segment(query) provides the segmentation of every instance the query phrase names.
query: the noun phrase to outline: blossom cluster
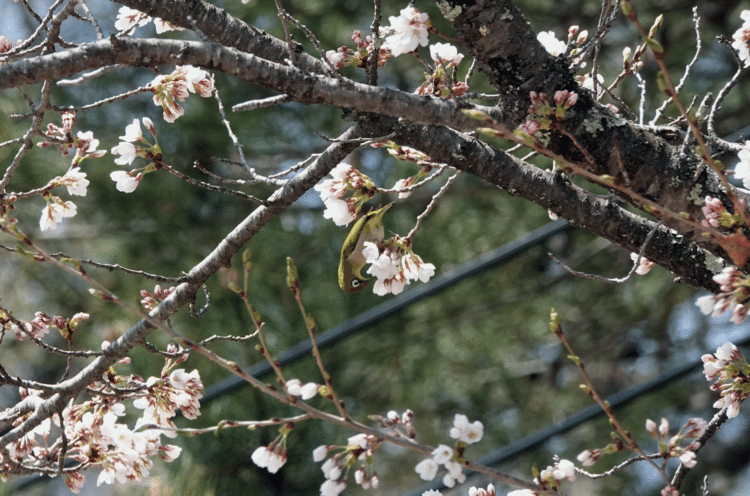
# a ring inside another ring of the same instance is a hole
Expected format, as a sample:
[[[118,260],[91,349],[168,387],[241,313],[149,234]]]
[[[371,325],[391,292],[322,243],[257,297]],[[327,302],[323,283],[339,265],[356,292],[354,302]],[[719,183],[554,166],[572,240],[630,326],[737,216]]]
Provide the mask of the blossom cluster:
[[[383,419],[383,424],[399,435],[400,434],[397,428],[400,427],[408,438],[413,439],[416,435],[413,422],[415,414],[411,409],[407,409],[403,414],[399,415],[396,411],[392,410],[387,413],[386,419]]]
[[[600,449],[594,449],[592,450],[585,450],[577,456],[577,460],[584,466],[591,466],[595,464],[601,457],[604,453],[604,451]]]
[[[721,227],[730,228],[740,225],[744,222],[741,213],[730,214],[719,199],[706,195],[702,211],[704,218],[700,223],[706,227],[717,228]],[[745,203],[743,199],[739,199],[737,203],[739,208],[745,208]],[[750,151],[748,151],[748,172],[750,175]]]
[[[2,35],[0,35],[0,54],[8,52],[13,48],[12,42],[6,36]]]
[[[100,142],[93,137],[93,132],[79,132],[75,138],[72,134],[71,129],[75,122],[75,112],[61,112],[62,127],[49,123],[44,134],[47,138],[44,142],[37,143],[41,149],[52,145],[58,145],[63,155],[68,155],[70,149],[75,148],[76,152],[70,168],[64,176],[59,176],[50,181],[43,189],[42,195],[47,204],[43,210],[40,220],[40,230],[54,229],[63,218],[76,216],[77,206],[72,201],[64,201],[59,197],[51,195],[50,190],[60,186],[66,186],[69,194],[82,196],[86,195],[89,182],[86,178],[86,173],[80,171],[79,164],[86,158],[95,158],[103,156],[107,151],[96,149]]]
[[[463,54],[459,54],[455,46],[445,43],[437,43],[430,46],[430,51],[431,57],[435,64],[435,71],[431,74],[425,73],[425,82],[420,85],[415,92],[420,95],[431,95],[436,97],[449,99],[454,95],[457,97],[462,96],[468,91],[469,87],[465,82],[459,81],[454,82],[446,70],[457,66],[463,58]]]
[[[286,428],[282,428],[281,433],[276,439],[267,446],[261,446],[254,451],[251,456],[252,461],[260,468],[265,468],[270,473],[274,474],[286,463],[287,459],[286,440],[290,429]]]
[[[436,477],[440,465],[443,465],[447,472],[443,477],[442,481],[445,486],[450,488],[454,487],[456,483],[463,483],[466,479],[466,475],[464,474],[462,465],[454,459],[454,450],[450,446],[444,445],[439,445],[431,454],[433,457],[423,460],[416,465],[415,470],[422,479],[428,481],[432,480]]]
[[[171,74],[158,76],[148,85],[149,90],[154,93],[153,100],[154,104],[163,108],[163,116],[166,121],[171,123],[184,114],[184,108],[176,102],[183,102],[192,91],[205,98],[210,97],[214,90],[214,79],[204,70],[189,65],[187,66],[178,66]]]
[[[428,282],[435,272],[435,266],[430,263],[425,263],[420,256],[414,253],[406,240],[395,235],[381,247],[371,242],[365,242],[363,252],[367,264],[372,264],[366,271],[376,279],[373,289],[374,293],[381,296],[389,293],[400,294],[411,281],[421,280],[423,282]]]
[[[355,219],[363,203],[370,199],[378,190],[369,177],[361,173],[348,164],[340,163],[329,174],[333,177],[323,181],[313,188],[320,193],[321,198],[325,205],[324,218],[332,219],[336,225],[345,226]],[[349,190],[353,190],[353,195],[348,198],[344,198]]]
[[[364,243],[363,256],[366,264],[372,264],[366,272],[377,279],[373,289],[376,294],[380,295],[401,293],[406,285],[413,281],[420,280],[426,283],[435,273],[434,265],[423,261],[421,257],[413,252],[410,240],[395,236],[389,240],[378,244],[368,241]],[[331,172],[332,178],[323,181],[314,187],[320,194],[325,205],[324,218],[331,218],[336,225],[346,225],[355,219],[363,203],[372,197],[378,190],[370,178],[345,163],[340,163]],[[345,197],[349,190],[354,191],[351,196]]]
[[[11,320],[9,315],[3,311],[0,314],[2,321],[4,330],[11,330],[19,341],[23,341],[25,335],[27,334],[39,340],[49,333],[49,327],[52,319],[43,312],[36,312],[33,320],[26,322],[22,322],[16,319]]]
[[[141,301],[141,305],[148,311],[149,311],[157,307],[159,303],[169,296],[175,289],[175,287],[171,287],[163,290],[160,285],[156,285],[154,291],[153,295],[146,290],[141,290],[140,293],[143,298]]]
[[[75,216],[77,212],[77,206],[71,201],[65,201],[49,192],[53,189],[64,185],[70,195],[86,196],[89,182],[86,178],[87,174],[79,169],[83,159],[100,157],[106,154],[106,150],[97,150],[100,141],[95,139],[92,132],[79,132],[74,137],[72,133],[72,128],[75,123],[76,117],[75,112],[63,111],[61,115],[61,126],[49,122],[45,132],[46,140],[37,144],[41,148],[57,145],[64,156],[68,155],[71,148],[76,150],[70,168],[65,175],[54,178],[43,188],[41,194],[46,202],[40,220],[40,230],[47,230],[55,228],[62,219]]]
[[[57,415],[47,419],[19,440],[6,446],[9,456],[13,462],[45,470],[54,475],[62,464],[60,443],[50,439],[52,422],[64,431],[67,444],[63,455],[78,464],[65,470],[62,475],[64,481],[72,492],[79,493],[86,479],[81,470],[87,468],[100,468],[96,485],[131,482],[149,476],[153,456],[158,456],[168,462],[177,458],[182,450],[177,446],[161,444],[161,436],[175,437],[176,433],[160,429],[174,427],[169,417],[174,416],[175,409],[180,408],[189,419],[199,415],[198,400],[202,394],[203,387],[197,370],[187,374],[183,369],[170,370],[178,363],[186,359],[188,355],[182,355],[176,360],[168,359],[160,378],[150,378],[144,382],[139,376],[120,377],[110,373],[108,383],[93,384],[91,389],[108,393],[79,404],[70,404],[61,412],[62,426]],[[135,407],[144,411],[132,429],[119,421],[125,414],[125,400],[132,400]],[[42,392],[21,388],[21,397],[42,402]],[[28,419],[32,412],[14,420],[14,425],[19,425]]]
[[[683,426],[677,434],[669,436],[669,422],[663,417],[659,425],[649,419],[645,422],[645,428],[650,435],[657,440],[659,453],[665,461],[671,458],[677,458],[685,467],[692,468],[696,463],[696,451],[700,446],[698,440],[705,431],[707,424],[702,418],[691,418]],[[604,453],[614,453],[626,449],[622,442],[617,437],[614,443],[609,444],[603,449],[586,450],[580,453],[576,459],[584,466],[590,466],[600,459]],[[564,473],[573,474],[572,464],[560,462],[556,467],[562,470],[557,475]],[[662,495],[671,496],[673,487],[669,485],[662,490]],[[686,446],[681,446],[684,440],[688,441]],[[563,479],[557,476],[558,481]]]
[[[121,142],[110,150],[113,155],[120,155],[113,161],[119,165],[131,165],[137,156],[155,161],[143,168],[126,171],[114,171],[110,173],[110,178],[116,182],[116,190],[128,193],[134,192],[146,173],[155,171],[160,167],[161,151],[158,142],[153,145],[144,138],[141,129],[139,119],[134,119],[132,123],[125,127],[125,135],[120,137]],[[143,117],[142,122],[147,129],[156,140],[156,133],[154,124],[148,117]],[[138,142],[145,143],[149,147],[135,146]]]
[[[496,496],[497,494],[493,484],[489,484],[486,489],[482,488],[478,488],[473,486],[469,489],[468,494],[470,496]],[[538,496],[537,492],[527,489],[521,489],[508,492],[506,496]],[[442,496],[441,492],[434,490],[424,491],[423,496]]]
[[[456,450],[446,445],[440,445],[431,453],[432,457],[421,461],[414,469],[423,480],[433,480],[436,476],[440,465],[444,466],[447,471],[442,481],[445,486],[451,488],[457,483],[462,483],[467,479],[460,461],[467,445],[480,441],[483,436],[483,425],[480,421],[470,422],[464,414],[455,414],[454,423],[449,433],[450,437],[457,440]]]
[[[575,465],[569,460],[562,459],[556,461],[553,466],[549,466],[540,472],[538,476],[533,481],[542,488],[557,488],[561,486],[563,480],[573,481],[576,479],[575,472]],[[529,494],[534,492],[529,490]]]
[[[55,228],[62,219],[75,216],[77,212],[77,207],[72,201],[63,201],[60,197],[51,195],[48,190],[61,186],[65,186],[69,194],[73,195],[84,196],[87,194],[87,187],[90,183],[86,178],[87,174],[83,172],[77,167],[73,167],[67,171],[65,175],[56,177],[45,186],[45,191],[41,194],[47,203],[42,212],[40,220],[40,230],[46,230]]]
[[[727,416],[731,418],[736,417],[739,412],[740,403],[745,400],[750,393],[750,366],[736,346],[728,342],[718,348],[715,354],[707,354],[702,356],[704,367],[703,373],[709,381],[716,379],[711,386],[711,390],[720,391],[721,398],[714,403],[715,408],[727,408]]]
[[[369,67],[370,57],[375,48],[373,40],[371,36],[366,36],[363,40],[361,31],[353,30],[352,40],[355,44],[358,50],[354,51],[344,45],[336,50],[330,50],[326,52],[326,57],[336,70],[343,67],[350,66],[365,68]],[[378,67],[383,67],[392,55],[387,45],[381,45],[378,54]]]
[[[293,396],[301,397],[302,400],[307,400],[312,398],[319,393],[319,385],[315,383],[310,383],[304,384],[298,379],[292,379],[286,382],[286,388],[288,393]]]
[[[68,320],[58,314],[51,318],[45,313],[40,311],[36,312],[34,317],[31,321],[25,322],[11,317],[9,313],[0,308],[0,323],[4,331],[11,330],[19,341],[23,341],[24,337],[28,335],[36,339],[42,339],[45,335],[49,333],[49,329],[52,325],[59,330],[64,338],[68,338],[77,328],[81,321],[86,320],[90,317],[89,314],[82,312],[77,313]]]
[[[545,93],[539,93],[531,90],[529,94],[531,102],[529,109],[530,117],[518,126],[516,133],[522,137],[531,138],[540,130],[549,130],[554,119],[562,119],[568,109],[577,103],[579,95],[575,92],[571,92],[567,90],[556,91],[552,99],[554,103],[554,108],[550,103],[549,96]]]
[[[325,461],[321,467],[325,479],[320,488],[321,496],[338,496],[347,486],[350,470],[360,462],[360,466],[354,471],[354,482],[364,489],[375,488],[379,487],[379,480],[377,474],[372,467],[374,451],[379,447],[380,442],[375,436],[362,433],[348,438],[347,446],[329,446],[323,445],[316,448],[313,452],[313,458],[315,462]],[[329,453],[335,450],[342,450],[330,458],[326,459]]]
[[[738,56],[744,65],[746,67],[750,66],[750,10],[743,10],[739,16],[744,20],[743,24],[733,35],[732,47],[737,51]]]
[[[386,37],[385,42],[394,57],[406,53],[413,52],[419,46],[426,46],[428,43],[428,32],[431,26],[428,14],[424,13],[413,7],[408,7],[401,10],[399,16],[389,16],[390,26],[385,27],[384,31],[393,33]]]
[[[52,145],[58,144],[64,157],[69,153],[68,151],[72,146],[73,140],[71,131],[76,119],[76,112],[63,111],[61,114],[61,119],[62,127],[52,123],[48,123],[47,128],[44,134],[47,138],[45,141],[37,144],[41,149]]]
[[[541,32],[537,35],[537,39],[543,46],[548,53],[555,57],[565,54],[568,45],[572,45],[576,46],[581,45],[586,42],[588,35],[588,31],[586,30],[580,31],[579,26],[571,26],[568,30],[568,43],[557,39],[553,31]],[[572,50],[571,55],[575,55],[576,50]]]
[[[720,285],[721,293],[714,295],[707,295],[700,297],[696,300],[696,304],[702,313],[706,315],[718,316],[731,307],[732,311],[731,321],[736,324],[741,324],[745,319],[747,312],[747,304],[750,299],[750,279],[733,266],[727,266],[720,273],[713,276],[713,280]]]
[[[115,24],[115,28],[122,34],[132,34],[137,27],[146,25],[153,19],[146,14],[137,10],[124,6],[119,9]],[[174,30],[182,31],[184,28],[176,26],[171,23],[159,18],[153,18],[155,27],[158,34]]]
[[[413,7],[407,7],[401,11],[399,16],[389,16],[390,25],[381,27],[378,34],[385,39],[379,49],[378,58],[378,66],[383,67],[389,58],[413,52],[420,46],[428,46],[428,35],[431,24],[428,13],[423,13]],[[352,39],[357,47],[356,52],[346,47],[341,47],[336,50],[330,50],[326,52],[326,57],[336,69],[351,65],[364,68],[368,67],[369,59],[374,50],[375,45],[372,38],[368,36],[363,39],[360,31],[354,30]],[[445,58],[446,64],[458,65],[462,57],[456,53],[449,61]],[[435,53],[450,49],[440,47],[435,49]]]
[[[656,439],[659,444],[659,452],[665,460],[672,457],[679,457],[680,462],[688,468],[692,468],[696,463],[696,456],[695,451],[701,446],[696,440],[684,447],[678,445],[685,439],[690,440],[697,439],[702,436],[705,431],[707,424],[705,420],[698,418],[690,418],[678,433],[671,437],[668,437],[670,427],[667,419],[662,418],[658,427],[654,421],[647,419],[646,424],[646,429],[652,437]]]

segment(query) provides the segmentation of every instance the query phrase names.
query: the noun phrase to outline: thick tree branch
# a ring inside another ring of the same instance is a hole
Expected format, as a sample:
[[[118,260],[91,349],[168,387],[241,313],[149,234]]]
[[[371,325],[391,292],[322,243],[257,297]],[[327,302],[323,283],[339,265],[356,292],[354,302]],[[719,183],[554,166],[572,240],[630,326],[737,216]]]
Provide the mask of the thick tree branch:
[[[438,1],[438,5],[478,64],[503,95],[496,112],[482,109],[496,120],[505,134],[525,119],[529,106],[529,90],[551,94],[558,90],[577,91],[581,96],[576,106],[567,112],[563,132],[552,132],[549,149],[595,175],[613,178],[624,200],[639,208],[644,207],[640,198],[645,198],[671,212],[687,216],[687,223],[658,211],[650,212],[669,226],[718,256],[730,258],[715,239],[705,237],[703,231],[695,229],[694,224],[702,218],[701,206],[706,195],[718,198],[732,211],[732,207],[717,177],[706,168],[695,178],[700,163],[696,156],[686,156],[658,136],[627,123],[596,103],[573,79],[564,59],[551,57],[538,41],[522,14],[510,0],[484,0],[468,6],[460,2]],[[199,0],[118,0],[121,3],[185,27],[196,27],[223,43],[277,62],[288,62],[289,54],[286,44]],[[308,103],[325,101],[332,104],[397,117],[424,124],[444,124],[461,131],[479,126],[458,115],[455,108],[436,108],[446,103],[406,97],[398,92],[384,91],[383,100],[394,101],[395,105],[368,104],[376,94],[354,83],[339,82],[344,86],[351,84],[355,94],[345,97],[334,84],[322,90],[327,95],[335,95],[335,102],[300,96],[304,91],[296,91],[296,100]],[[325,74],[325,66],[313,57],[303,53],[298,58],[298,66],[306,72]],[[304,81],[294,80],[291,89],[256,81],[283,93],[295,90]],[[623,195],[622,186],[631,191],[634,196]],[[294,76],[280,73],[271,78]]]
[[[484,125],[480,121],[467,115],[462,109],[448,101],[339,79],[307,74],[293,67],[279,64],[232,49],[199,42],[185,42],[172,40],[150,39],[111,38],[107,41],[98,42],[62,52],[13,62],[0,67],[0,90],[38,82],[51,77],[67,77],[79,72],[117,63],[138,68],[172,64],[201,66],[206,69],[221,71],[249,82],[253,82],[287,95],[299,102],[308,104],[322,103],[395,117],[407,118],[412,121],[426,124],[443,123],[457,129],[471,130]],[[491,107],[473,106],[474,110],[492,115],[496,120],[501,116]]]
[[[437,1],[446,18],[450,21],[469,52],[476,57],[481,70],[486,73],[503,96],[499,104],[502,123],[506,128],[513,129],[526,118],[530,104],[529,91],[551,95],[560,90],[576,91],[580,96],[577,103],[566,114],[560,131],[553,130],[546,141],[548,149],[596,175],[610,178],[618,185],[635,194],[624,200],[639,208],[644,207],[638,196],[660,205],[664,210],[687,216],[692,223],[703,218],[701,208],[707,195],[720,199],[732,211],[732,206],[716,175],[706,169],[696,178],[700,162],[697,156],[683,154],[680,149],[649,132],[632,125],[598,104],[575,82],[565,59],[552,57],[537,40],[536,36],[519,10],[510,0],[483,0],[467,6],[459,1]],[[704,238],[704,232],[662,211],[652,211],[653,215],[688,238],[724,258],[729,258],[713,239]],[[617,194],[623,195],[621,187]]]
[[[241,51],[253,54],[268,60],[288,65],[292,57],[287,43],[272,36],[256,28],[233,16],[226,11],[201,0],[115,0],[120,4],[162,19],[185,29],[196,29],[221,46],[235,48]],[[297,43],[296,67],[306,73],[329,74],[323,62],[302,51],[302,46]]]
[[[147,40],[119,39],[112,42],[104,41],[59,53],[11,63],[0,67],[0,88],[44,79],[52,74],[67,76],[116,61],[129,66],[176,63],[196,65],[229,73],[248,81],[257,82],[305,103],[326,103],[392,117],[397,117],[421,124],[443,123],[455,129],[473,129],[482,123],[466,116],[453,102],[337,79],[305,74],[295,68],[278,64],[233,50],[197,42],[180,42],[168,40]],[[468,148],[466,138],[443,127],[429,129],[441,138],[418,137],[426,128],[415,126],[401,136],[399,141],[424,151],[433,158],[484,178],[513,194],[517,194],[558,213],[571,221],[631,250],[637,251],[650,228],[645,221],[623,223],[637,230],[633,232],[602,217],[604,203],[552,181],[552,175],[525,163],[523,182],[505,168],[515,160],[494,148],[491,160],[486,159],[478,141],[472,140],[472,147]],[[680,250],[675,248],[697,237],[703,245],[720,256],[727,256],[718,245],[709,243],[691,228],[682,243],[670,244],[670,250],[657,239],[652,242],[646,256],[693,284],[709,289],[716,289],[698,246]],[[658,173],[659,164],[680,162],[673,148],[661,141],[658,148],[662,161],[636,176],[643,181],[649,176],[649,184],[660,184],[664,181]],[[698,186],[719,195],[718,183],[706,170]],[[626,125],[620,125],[632,133],[640,133],[643,143],[655,142],[660,139]],[[371,135],[383,134],[391,130],[384,128]],[[484,107],[474,107],[489,113],[491,109]],[[702,200],[702,195],[692,196],[692,200]],[[537,186],[520,189],[520,184]],[[687,175],[696,169],[692,163]],[[451,149],[450,155],[445,155],[445,149]],[[494,117],[501,118],[502,114],[494,113]]]
[[[424,126],[407,123],[399,123],[384,119],[380,121],[372,121],[364,127],[369,134],[391,130],[397,133],[395,141],[429,153],[432,160],[446,163],[453,167],[475,175],[503,189],[512,195],[522,197],[554,212],[579,227],[584,228],[630,251],[638,252],[655,223],[630,212],[611,201],[588,194],[579,188],[573,187],[564,175],[542,170],[468,135],[454,131],[442,126]],[[714,257],[684,236],[673,231],[658,231],[646,247],[644,256],[669,270],[686,282],[716,293],[719,288],[712,278],[714,274],[706,265],[716,264]]]

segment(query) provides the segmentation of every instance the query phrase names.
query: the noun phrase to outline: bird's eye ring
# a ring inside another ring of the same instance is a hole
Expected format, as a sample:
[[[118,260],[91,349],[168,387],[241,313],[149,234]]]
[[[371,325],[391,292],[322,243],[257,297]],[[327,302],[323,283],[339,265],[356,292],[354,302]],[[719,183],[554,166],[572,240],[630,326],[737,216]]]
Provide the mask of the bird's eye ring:
[[[360,285],[360,281],[355,279],[355,280],[352,281],[351,286],[355,288],[359,286]]]

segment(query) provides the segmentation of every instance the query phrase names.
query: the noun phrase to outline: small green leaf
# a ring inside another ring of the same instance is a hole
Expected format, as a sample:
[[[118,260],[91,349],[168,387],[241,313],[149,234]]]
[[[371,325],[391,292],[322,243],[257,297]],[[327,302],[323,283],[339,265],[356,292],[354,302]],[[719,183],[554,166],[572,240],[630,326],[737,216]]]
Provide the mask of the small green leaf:
[[[461,109],[461,113],[470,118],[482,121],[484,122],[491,121],[491,119],[486,113],[476,109]]]
[[[251,253],[250,249],[247,249],[243,251],[242,258],[243,265],[245,270],[249,271],[252,265],[251,258]]]
[[[659,71],[657,74],[657,85],[660,91],[667,93],[670,91],[669,88],[666,78],[663,72]]]
[[[309,316],[310,315],[305,315],[305,319],[308,327],[309,328],[314,330],[316,327],[315,321],[314,321],[313,317]]]
[[[600,176],[599,177],[599,178],[603,183],[608,184],[614,185],[615,183],[615,179],[614,177],[610,175],[605,174]]]
[[[485,127],[480,127],[482,128],[477,128],[476,131],[480,134],[487,137],[499,137],[499,133],[498,131],[491,128]]]
[[[655,19],[654,23],[650,29],[649,34],[649,38],[653,38],[655,36],[656,32],[661,26],[663,19],[663,14],[661,14]]]
[[[262,316],[257,309],[250,305],[248,305],[248,308],[252,318],[256,324],[256,325],[260,325],[264,322]]]
[[[286,281],[289,288],[293,291],[297,289],[299,285],[299,281],[297,269],[292,258],[287,256],[287,277]]]
[[[630,17],[631,11],[632,11],[632,7],[629,1],[625,0],[620,1],[620,6],[622,11],[625,16]]]
[[[560,325],[560,321],[559,316],[555,310],[551,308],[550,321],[550,330],[554,333],[556,333]]]
[[[59,261],[62,263],[70,265],[74,267],[81,273],[85,273],[85,272],[80,261],[76,259],[70,258],[63,258]]]
[[[35,253],[32,252],[21,247],[17,247],[16,246],[15,251],[31,261],[35,261]]]
[[[106,301],[111,301],[113,300],[111,296],[103,291],[94,288],[90,288],[89,293],[96,297]]]

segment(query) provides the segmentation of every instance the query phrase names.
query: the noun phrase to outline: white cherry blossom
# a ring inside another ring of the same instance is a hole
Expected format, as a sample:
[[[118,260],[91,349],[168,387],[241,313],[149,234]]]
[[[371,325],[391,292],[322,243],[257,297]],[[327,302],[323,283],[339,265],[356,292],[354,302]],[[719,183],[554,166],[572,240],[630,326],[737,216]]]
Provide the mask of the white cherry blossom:
[[[390,49],[394,57],[406,53],[416,50],[418,46],[426,46],[428,43],[428,23],[429,16],[412,7],[408,7],[403,9],[398,17],[393,16],[389,17],[390,25],[389,29],[395,33],[385,38],[385,43]]]
[[[547,52],[554,56],[558,56],[564,53],[566,48],[566,43],[563,41],[557,39],[553,31],[549,31],[545,32],[540,32],[537,37],[538,41],[543,45]]]

